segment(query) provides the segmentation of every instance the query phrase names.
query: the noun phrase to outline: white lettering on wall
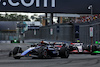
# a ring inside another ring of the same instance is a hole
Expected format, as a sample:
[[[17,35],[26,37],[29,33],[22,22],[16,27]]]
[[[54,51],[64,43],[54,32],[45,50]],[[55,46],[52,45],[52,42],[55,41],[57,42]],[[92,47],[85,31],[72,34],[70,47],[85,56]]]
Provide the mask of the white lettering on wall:
[[[36,0],[36,7],[40,7],[40,0]]]
[[[33,5],[34,4],[34,0],[31,0],[30,3],[26,3],[25,0],[21,0],[21,2],[24,6],[29,7]]]
[[[47,7],[47,0],[44,0],[44,7]]]
[[[51,2],[52,7],[55,7],[55,0],[52,0],[52,4]]]
[[[35,2],[36,1],[36,7],[40,7],[40,0],[29,0],[31,1],[28,3],[26,3],[25,0],[21,0],[21,4],[26,7],[31,7]],[[19,6],[20,4],[20,2],[13,2],[13,0],[8,0],[9,4],[12,6]],[[56,3],[55,1],[57,0],[51,0],[51,7],[55,7]],[[48,7],[48,0],[44,0],[43,6],[44,5],[43,7]]]
[[[9,4],[13,6],[18,6],[19,4],[19,2],[14,3],[14,2],[11,1],[13,0],[8,0]]]

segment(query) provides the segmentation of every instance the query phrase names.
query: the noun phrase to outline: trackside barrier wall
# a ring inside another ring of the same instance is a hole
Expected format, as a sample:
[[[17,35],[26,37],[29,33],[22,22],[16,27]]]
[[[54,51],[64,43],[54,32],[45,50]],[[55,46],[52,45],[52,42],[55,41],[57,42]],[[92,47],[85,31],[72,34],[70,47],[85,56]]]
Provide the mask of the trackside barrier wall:
[[[67,24],[63,24],[53,25],[41,27],[39,28],[41,29],[37,30],[37,35],[32,34],[35,32],[31,30],[30,30],[26,32],[26,36],[25,39],[40,39],[55,40],[62,40],[75,42],[79,39],[80,41],[81,42],[82,42],[86,45],[91,44],[90,31],[91,30],[89,30],[92,25],[93,27],[93,45],[97,39],[98,42],[99,40],[100,42],[100,19],[97,19],[97,20],[90,22],[85,23],[81,23]],[[80,38],[75,38],[75,25],[79,25],[79,37]],[[53,35],[50,35],[50,31],[51,27],[53,30]],[[59,32],[57,32],[57,26],[59,26]]]

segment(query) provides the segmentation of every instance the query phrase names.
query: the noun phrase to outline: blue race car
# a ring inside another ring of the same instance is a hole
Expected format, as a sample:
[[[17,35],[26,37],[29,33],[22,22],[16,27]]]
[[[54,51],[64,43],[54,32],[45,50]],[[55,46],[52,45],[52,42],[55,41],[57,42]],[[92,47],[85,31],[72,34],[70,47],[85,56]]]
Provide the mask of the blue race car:
[[[59,57],[64,58],[68,58],[69,56],[69,51],[66,47],[62,47],[59,52],[57,49],[55,49],[54,45],[52,45],[45,43],[40,43],[42,44],[34,45],[33,45],[26,50],[24,52],[21,47],[15,47],[11,52],[10,50],[9,56],[11,56],[12,54],[13,58],[18,59],[20,59],[22,57],[30,57],[35,58],[33,57],[42,58],[40,59],[45,58],[49,58],[61,56]]]

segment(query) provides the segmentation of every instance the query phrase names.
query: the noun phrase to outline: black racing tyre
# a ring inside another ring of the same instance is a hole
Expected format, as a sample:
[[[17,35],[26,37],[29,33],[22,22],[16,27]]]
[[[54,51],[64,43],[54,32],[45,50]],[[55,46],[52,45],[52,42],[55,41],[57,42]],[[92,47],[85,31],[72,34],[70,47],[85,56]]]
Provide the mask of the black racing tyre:
[[[20,43],[19,39],[18,41],[17,39],[17,43]]]
[[[12,43],[15,41],[11,40],[11,44]]]
[[[15,47],[13,50],[13,58],[18,59],[22,58],[18,56],[15,55],[18,53],[22,53],[23,52],[21,47]]]
[[[48,54],[47,55],[47,50],[43,50],[42,54],[43,56],[43,58],[47,58]]]
[[[97,50],[97,48],[94,44],[92,47],[92,52]]]
[[[93,44],[92,49],[91,55],[95,55],[97,54],[92,52],[97,51],[97,47],[94,45]]]
[[[60,51],[59,52],[59,56],[62,58],[68,58],[69,56],[69,49],[68,51],[67,47],[61,47]]]
[[[48,54],[47,55],[47,50],[45,50],[42,48],[41,47],[38,51],[38,58],[43,59],[43,58],[47,58]]]
[[[23,52],[21,47],[15,47],[13,50],[13,55],[16,55],[18,53],[22,53]]]
[[[70,51],[73,51],[73,46],[69,46]]]
[[[87,50],[90,51],[90,46],[91,45],[87,46]]]

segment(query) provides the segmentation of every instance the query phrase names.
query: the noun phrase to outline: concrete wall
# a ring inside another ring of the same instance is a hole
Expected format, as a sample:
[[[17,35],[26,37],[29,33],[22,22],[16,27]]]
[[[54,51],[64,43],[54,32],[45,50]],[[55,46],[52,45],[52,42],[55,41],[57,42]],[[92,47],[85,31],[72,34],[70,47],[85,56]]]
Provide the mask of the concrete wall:
[[[40,30],[36,30],[36,35],[34,35],[34,30],[27,30],[29,31],[25,32],[25,39],[32,39],[36,38],[36,39],[40,38]]]
[[[26,35],[25,39],[35,38],[40,39],[54,40],[61,40],[72,41],[73,39],[73,32],[72,34],[73,30],[73,26],[71,25],[65,24],[59,25],[61,24],[57,25],[54,25],[42,27],[38,30],[37,31],[37,35],[34,35],[34,31],[32,30],[27,31],[25,34]],[[53,29],[53,35],[50,34],[50,29]],[[57,26],[59,26],[59,32],[57,32]]]

